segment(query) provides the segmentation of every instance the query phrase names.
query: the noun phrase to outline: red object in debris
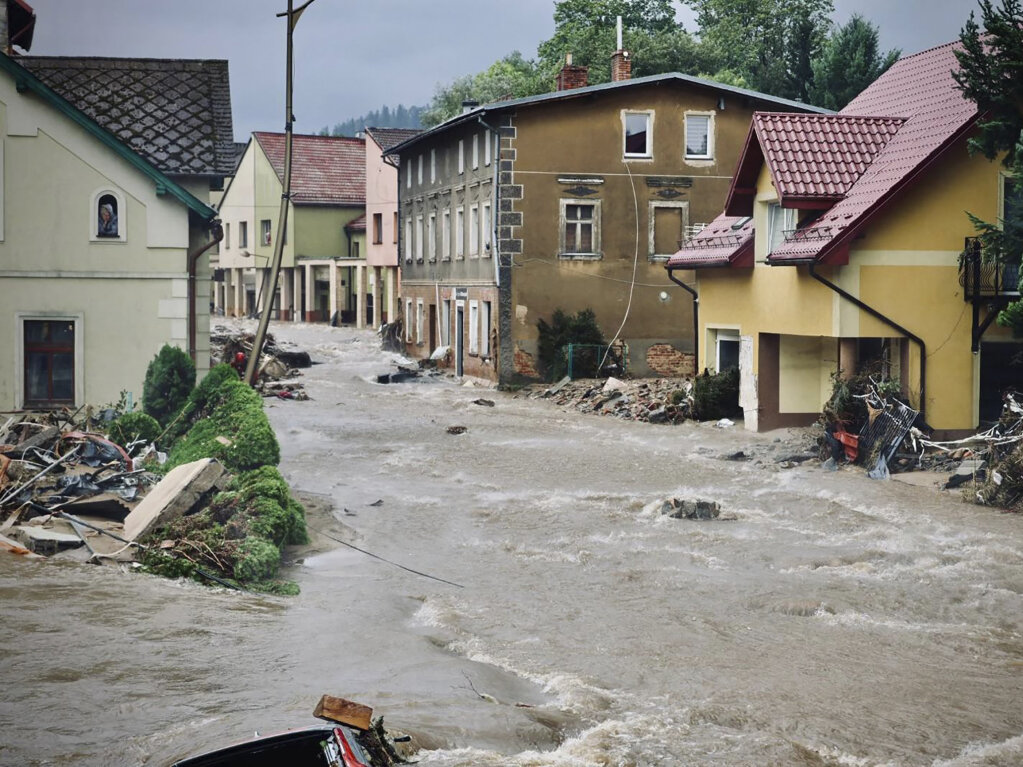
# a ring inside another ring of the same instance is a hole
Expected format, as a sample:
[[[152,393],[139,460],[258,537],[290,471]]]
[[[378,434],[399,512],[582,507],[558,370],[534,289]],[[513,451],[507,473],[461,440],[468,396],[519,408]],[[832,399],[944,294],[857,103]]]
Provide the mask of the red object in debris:
[[[849,462],[854,462],[858,456],[858,435],[853,434],[843,431],[836,430],[833,435],[843,446],[846,458]]]

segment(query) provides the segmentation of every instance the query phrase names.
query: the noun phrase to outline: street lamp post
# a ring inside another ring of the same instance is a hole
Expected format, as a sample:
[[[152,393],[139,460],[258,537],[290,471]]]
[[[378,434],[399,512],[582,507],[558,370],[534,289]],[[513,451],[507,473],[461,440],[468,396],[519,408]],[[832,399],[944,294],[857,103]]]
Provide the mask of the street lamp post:
[[[286,82],[285,162],[282,195],[278,223],[278,235],[276,239],[268,289],[264,293],[264,299],[258,327],[253,343],[252,352],[247,364],[243,380],[249,385],[253,385],[273,305],[273,298],[276,294],[283,251],[284,235],[290,202],[293,124],[294,118],[292,110],[293,75],[293,31],[302,13],[314,0],[308,0],[296,9],[292,8],[294,0],[288,0],[288,11],[276,15],[280,17],[287,16]]]

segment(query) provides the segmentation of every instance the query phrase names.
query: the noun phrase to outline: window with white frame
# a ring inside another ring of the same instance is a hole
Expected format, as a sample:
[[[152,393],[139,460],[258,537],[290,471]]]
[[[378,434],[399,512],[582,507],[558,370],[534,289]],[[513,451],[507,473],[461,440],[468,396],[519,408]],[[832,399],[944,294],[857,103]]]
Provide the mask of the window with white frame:
[[[405,316],[405,340],[410,343],[412,340],[412,333],[414,324],[413,303],[411,299],[406,299]]]
[[[479,166],[479,134],[473,134],[472,141],[472,168],[476,170]]]
[[[481,227],[480,235],[482,252],[483,256],[489,256],[491,249],[492,230],[491,221],[491,202],[484,202],[482,206],[480,227]]]
[[[419,154],[417,160],[417,184],[421,186],[423,182],[423,170],[424,162],[423,155]]]
[[[737,369],[739,365],[739,353],[740,339],[738,330],[724,329],[718,329],[716,333],[715,356],[716,372],[720,373],[730,369]]]
[[[230,223],[225,223],[224,228],[224,246],[225,250],[230,249],[231,245],[230,228]]]
[[[482,301],[480,309],[480,357],[489,357],[491,352],[490,347],[491,302],[487,301]]]
[[[714,150],[714,118],[712,113],[685,113],[685,159],[712,159]]]
[[[405,236],[403,244],[404,256],[406,262],[412,262],[412,221],[411,217],[406,219],[405,224]]]
[[[260,240],[262,245],[267,246],[271,244],[272,236],[271,221],[268,219],[263,219],[260,223]]]
[[[651,200],[649,204],[648,223],[648,257],[652,259],[666,259],[677,252],[686,236],[688,224],[688,201],[678,201]]]
[[[784,208],[778,203],[770,203],[768,207],[768,254],[774,252],[784,241],[786,234],[796,228],[796,210]]]
[[[239,248],[248,248],[247,235],[247,221],[241,221],[239,224]]]
[[[460,205],[456,210],[454,231],[455,243],[455,252],[456,258],[464,258],[464,253],[465,230],[464,228],[465,224],[464,209]]]
[[[491,136],[486,131],[483,135],[484,153],[484,165],[489,167],[492,161]]]
[[[406,167],[405,171],[406,187],[411,189],[412,185],[412,172],[411,161]]]
[[[451,215],[449,209],[445,209],[442,213],[441,230],[442,245],[441,258],[446,261],[451,260]]]
[[[451,299],[445,299],[442,304],[441,344],[447,346],[451,344]]]
[[[457,162],[458,174],[464,174],[464,139],[459,139],[457,146]]]
[[[415,253],[416,262],[422,262],[424,254],[424,223],[422,215],[417,215],[415,222],[415,241],[414,245]]]
[[[479,352],[479,302],[476,300],[469,300],[469,325],[468,329],[469,355],[477,355]]]
[[[424,344],[424,302],[422,298],[418,298],[416,304],[416,344]]]
[[[652,112],[623,112],[624,157],[647,158],[652,157]]]
[[[97,241],[125,241],[127,232],[124,194],[116,190],[107,188],[96,191],[92,196],[90,214],[90,239]]]
[[[426,233],[428,257],[431,262],[436,262],[436,213],[431,212],[427,222],[427,233]]]
[[[477,203],[470,206],[469,227],[469,257],[478,255],[479,251],[479,207]]]
[[[560,255],[564,257],[581,257],[592,258],[600,256],[600,200],[591,200],[561,199],[560,204]]]
[[[76,321],[71,318],[27,318],[21,319],[22,329],[23,365],[24,380],[23,407],[49,407],[75,404],[76,386]]]
[[[436,149],[430,149],[430,180],[431,184],[436,182],[436,178],[437,163],[436,160]]]

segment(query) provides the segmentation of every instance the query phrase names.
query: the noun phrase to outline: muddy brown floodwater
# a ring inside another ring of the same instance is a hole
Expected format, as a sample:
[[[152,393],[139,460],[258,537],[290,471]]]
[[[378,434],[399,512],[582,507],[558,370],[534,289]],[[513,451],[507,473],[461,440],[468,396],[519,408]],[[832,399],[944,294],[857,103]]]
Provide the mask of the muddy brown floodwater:
[[[316,507],[332,503],[334,512],[310,510],[311,526],[401,565],[459,585],[444,584],[321,539],[290,572],[303,591],[291,599],[241,594],[102,568],[0,556],[0,765],[156,765],[249,736],[312,723],[311,710],[323,692],[365,702],[424,743],[423,766],[746,765],[1023,765],[1023,517],[962,503],[958,494],[870,480],[857,470],[828,473],[809,463],[785,470],[769,460],[733,463],[722,457],[739,449],[768,457],[778,435],[752,435],[705,425],[652,426],[561,411],[546,403],[440,381],[380,386],[375,375],[394,369],[371,333],[321,327],[277,326],[272,331],[309,349],[317,363],[303,378],[312,402],[267,401],[282,447],[282,472]],[[684,521],[660,516],[657,501],[671,496],[716,499],[730,520]],[[494,408],[472,404],[480,395],[496,401]]]

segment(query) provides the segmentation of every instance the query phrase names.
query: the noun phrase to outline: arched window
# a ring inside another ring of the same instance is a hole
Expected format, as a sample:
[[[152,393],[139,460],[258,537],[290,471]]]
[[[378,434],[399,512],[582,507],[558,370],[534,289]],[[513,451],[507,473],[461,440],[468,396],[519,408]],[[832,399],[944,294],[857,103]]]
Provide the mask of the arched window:
[[[122,192],[114,188],[107,187],[97,189],[92,193],[89,214],[89,238],[94,241],[125,241],[127,231],[125,198]]]
[[[118,224],[118,200],[111,194],[104,194],[99,197],[97,209],[97,227],[96,236],[101,237],[113,237],[115,238],[119,236]]]

